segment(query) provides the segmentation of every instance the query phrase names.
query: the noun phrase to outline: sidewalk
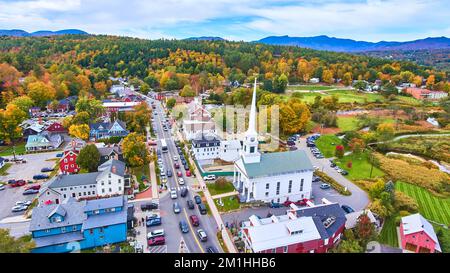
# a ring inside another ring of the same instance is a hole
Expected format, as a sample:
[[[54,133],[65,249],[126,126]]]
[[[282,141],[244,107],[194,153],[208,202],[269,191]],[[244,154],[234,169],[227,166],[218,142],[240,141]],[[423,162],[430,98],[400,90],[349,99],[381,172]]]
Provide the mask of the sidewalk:
[[[224,194],[219,194],[212,196],[212,199],[224,198],[225,197],[237,195],[240,193],[236,191],[232,191],[234,192],[222,193]]]
[[[152,194],[152,198],[154,199],[158,199],[159,197],[159,195],[157,181],[155,169],[155,162],[153,161],[151,161],[149,165],[150,177],[151,186]],[[150,137],[150,128],[148,127],[146,127],[147,135],[147,139],[151,138]],[[149,149],[148,142],[146,142],[147,149]]]

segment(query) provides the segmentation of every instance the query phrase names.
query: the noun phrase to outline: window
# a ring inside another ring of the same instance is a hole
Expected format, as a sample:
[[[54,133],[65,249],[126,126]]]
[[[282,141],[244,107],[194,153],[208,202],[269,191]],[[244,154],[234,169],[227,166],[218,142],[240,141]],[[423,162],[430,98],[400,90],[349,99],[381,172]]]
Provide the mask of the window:
[[[65,233],[66,232],[66,228],[65,227],[61,227],[61,233]]]
[[[292,180],[289,180],[288,191],[288,193],[291,193],[292,191]]]
[[[105,193],[105,189],[102,189],[102,193]]]
[[[66,199],[66,194],[63,195],[64,199]]]
[[[269,192],[265,192],[265,196],[268,197],[269,196]]]
[[[78,193],[80,197],[82,194],[81,192]]]
[[[119,186],[118,189],[120,191],[123,189]]]
[[[284,246],[283,249],[283,253],[287,253],[288,251],[288,246]]]
[[[251,147],[250,148],[250,153],[254,153],[255,151],[255,147],[253,146]]]
[[[276,194],[279,195],[280,193],[280,182],[277,182]]]
[[[112,190],[113,189],[109,188],[109,192],[112,192]]]
[[[75,198],[76,196],[76,194],[74,193],[72,193],[72,197]]]
[[[303,191],[304,179],[301,179],[300,187],[300,191]]]
[[[270,184],[268,183],[266,183],[266,189],[268,190],[270,186]]]
[[[271,250],[272,253],[276,253],[276,248],[274,248],[272,249]]]
[[[111,178],[111,173],[109,173],[108,176],[108,178]]]
[[[93,214],[99,214],[100,211],[99,210],[95,210],[94,209]]]
[[[121,184],[121,179],[118,179],[118,184]]]
[[[73,226],[72,230],[75,231],[77,231],[77,227],[75,226]]]

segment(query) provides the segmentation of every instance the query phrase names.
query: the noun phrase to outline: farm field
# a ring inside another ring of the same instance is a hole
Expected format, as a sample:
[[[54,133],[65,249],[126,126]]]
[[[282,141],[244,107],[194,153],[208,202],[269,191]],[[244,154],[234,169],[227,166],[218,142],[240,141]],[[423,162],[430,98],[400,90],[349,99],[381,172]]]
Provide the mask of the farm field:
[[[379,237],[379,241],[380,243],[394,247],[399,247],[398,237],[397,235],[396,216],[394,215],[385,220],[382,231],[380,233]]]
[[[358,118],[354,116],[338,116],[337,119],[337,124],[339,128],[343,131],[350,131],[359,129],[358,122]]]
[[[323,91],[321,92],[294,92],[297,91],[303,91],[298,89],[293,92],[289,92],[288,94],[299,93],[302,95],[301,98],[304,102],[309,103],[313,103],[316,96],[320,96],[323,98],[334,95],[338,97],[338,103],[352,103],[363,104],[372,102],[376,102],[380,101],[381,102],[385,100],[384,97],[378,94],[366,93],[361,93],[356,91],[350,90],[311,90],[314,91]]]
[[[290,90],[295,90],[306,91],[308,90],[315,91],[329,90],[339,88],[341,87],[334,86],[330,86],[312,85],[301,85],[299,86],[288,86],[287,89]]]
[[[443,198],[437,197],[433,195],[425,189],[414,185],[399,181],[395,185],[396,189],[406,194],[412,198],[415,199],[419,206],[419,212],[427,219],[440,223],[448,225],[450,224],[450,198]]]

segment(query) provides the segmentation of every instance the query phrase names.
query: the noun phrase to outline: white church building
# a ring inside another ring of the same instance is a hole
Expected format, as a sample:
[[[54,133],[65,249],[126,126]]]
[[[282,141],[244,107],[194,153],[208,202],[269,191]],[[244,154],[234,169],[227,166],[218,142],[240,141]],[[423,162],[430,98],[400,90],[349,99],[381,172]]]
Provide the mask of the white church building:
[[[268,153],[261,154],[258,150],[258,135],[256,129],[256,79],[255,82],[250,113],[248,130],[246,131],[240,158],[234,164],[234,173],[233,182],[234,186],[240,194],[240,202],[253,202],[258,201],[280,203],[289,200],[294,202],[305,198],[309,199],[312,192],[312,179],[314,169],[309,159],[304,151],[300,150],[286,152]]]

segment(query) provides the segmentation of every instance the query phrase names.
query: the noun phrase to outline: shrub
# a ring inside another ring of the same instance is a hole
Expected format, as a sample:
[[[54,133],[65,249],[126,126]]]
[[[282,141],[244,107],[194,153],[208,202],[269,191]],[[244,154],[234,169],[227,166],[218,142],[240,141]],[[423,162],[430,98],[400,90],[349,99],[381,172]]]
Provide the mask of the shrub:
[[[340,145],[337,145],[335,151],[335,156],[339,158],[342,158],[344,155],[344,146]]]
[[[395,206],[397,210],[411,212],[409,213],[414,213],[418,212],[419,207],[416,201],[415,200],[404,193],[399,191],[395,191]]]
[[[347,195],[347,196],[351,195],[351,193],[348,189],[346,190],[344,186],[343,186],[323,172],[319,171],[315,171],[315,175],[319,177],[326,183],[330,184],[331,188],[332,187],[341,194],[343,195]]]

